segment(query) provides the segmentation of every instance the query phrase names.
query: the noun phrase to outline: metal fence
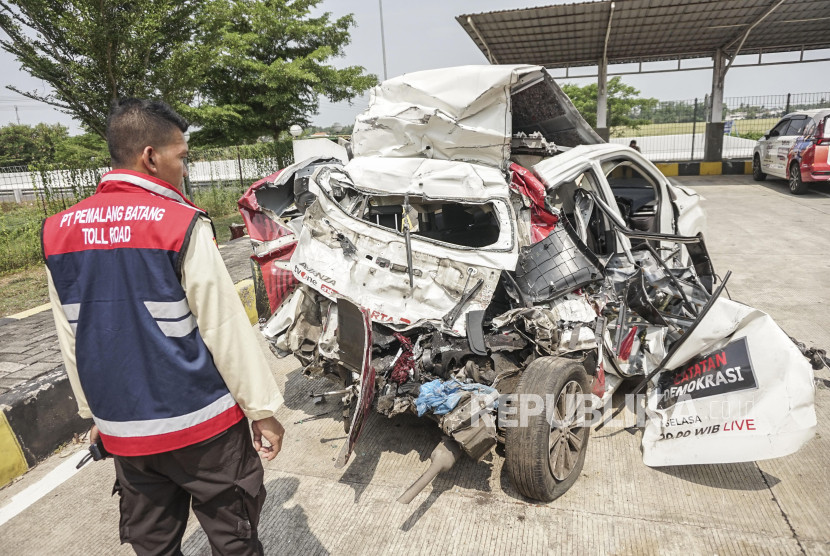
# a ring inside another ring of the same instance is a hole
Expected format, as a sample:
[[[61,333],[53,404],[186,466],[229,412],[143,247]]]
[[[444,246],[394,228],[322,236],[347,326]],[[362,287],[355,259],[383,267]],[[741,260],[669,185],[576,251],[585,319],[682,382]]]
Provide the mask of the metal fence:
[[[255,181],[289,165],[293,162],[292,146],[290,141],[286,142],[273,142],[212,149],[191,149],[189,161],[189,183],[191,188],[219,187],[231,185],[245,187]]]
[[[705,124],[708,119],[708,96],[701,99],[657,102],[628,115],[640,122],[636,127],[612,127],[610,142],[626,144],[635,139],[645,156],[654,161],[701,160],[704,153]],[[190,149],[188,193],[205,188],[244,188],[255,181],[292,163],[292,142],[287,141],[211,149]],[[757,139],[770,130],[781,117],[791,111],[830,107],[830,92],[725,98],[723,118],[725,123],[723,153],[725,159],[750,159]],[[91,193],[108,167],[74,168],[70,169],[40,165],[27,167],[17,166],[0,168],[0,202],[31,200],[63,204]]]
[[[110,168],[62,168],[49,165],[32,165],[30,166],[16,166],[0,168],[0,202],[20,202],[26,200],[41,199],[45,197],[53,198],[82,198],[92,193],[101,177]]]
[[[200,189],[233,187],[242,190],[257,180],[292,163],[292,151],[290,142],[274,142],[223,148],[203,149],[191,149],[188,165],[189,176],[185,186],[189,195]],[[87,196],[93,192],[103,174],[109,171],[109,167],[74,168],[70,169],[47,165],[0,167],[0,202],[21,202],[25,200],[62,205]]]
[[[627,115],[641,122],[637,127],[612,127],[610,142],[627,144],[634,139],[645,156],[654,161],[669,161],[698,160],[703,158],[705,130],[706,123],[709,119],[709,96],[700,99],[658,102],[651,106]],[[830,107],[830,92],[742,97],[729,97],[724,99],[724,110],[722,119],[725,123],[724,130],[723,159],[750,159],[757,140],[771,129],[780,118],[789,112]]]

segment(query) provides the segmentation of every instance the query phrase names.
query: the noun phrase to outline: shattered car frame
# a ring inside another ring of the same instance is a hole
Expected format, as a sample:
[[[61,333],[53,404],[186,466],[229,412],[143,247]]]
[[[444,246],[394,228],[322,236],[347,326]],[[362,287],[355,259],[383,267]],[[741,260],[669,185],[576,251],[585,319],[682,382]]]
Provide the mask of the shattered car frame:
[[[602,143],[543,68],[532,66],[472,66],[408,74],[382,83],[373,92],[369,107],[356,121],[349,154],[326,139],[302,148],[320,151],[254,184],[238,203],[252,240],[262,331],[278,356],[295,355],[309,376],[326,376],[336,384],[331,392],[317,394],[341,399],[348,438],[336,463],[345,466],[370,408],[389,417],[408,412],[433,419],[447,436],[433,454],[433,466],[400,500],[408,503],[440,469],[446,469],[463,452],[477,460],[503,442],[510,480],[523,495],[548,502],[566,492],[577,478],[585,459],[594,410],[606,403],[624,379],[634,379],[645,394],[644,460],[651,466],[775,457],[794,451],[813,435],[812,372],[799,351],[765,314],[724,298],[703,239],[705,220],[697,193],[671,184],[649,161],[630,148]],[[772,347],[778,356],[772,368],[758,351]],[[739,423],[742,437],[725,435],[727,423]],[[787,398],[764,384],[775,384],[782,375]],[[709,406],[714,399],[729,415],[715,415]],[[713,456],[709,445],[732,445]],[[763,408],[764,416],[756,415],[749,400]]]

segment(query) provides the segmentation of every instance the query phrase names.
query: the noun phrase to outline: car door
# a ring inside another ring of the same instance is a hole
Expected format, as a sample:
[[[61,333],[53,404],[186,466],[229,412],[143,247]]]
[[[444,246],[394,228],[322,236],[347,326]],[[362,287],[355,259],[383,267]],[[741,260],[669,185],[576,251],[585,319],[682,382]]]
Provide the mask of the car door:
[[[786,150],[786,159],[784,165],[785,172],[787,172],[791,161],[795,158],[800,160],[800,156],[797,152],[799,149],[799,144],[803,144],[804,133],[813,119],[804,115],[802,116],[794,116],[791,120],[789,125],[782,140],[781,148]]]
[[[659,186],[659,178],[649,171],[641,161],[632,154],[617,153],[600,161],[607,188],[606,193],[611,204],[618,207],[625,223],[632,229],[648,232],[659,232],[667,226],[660,220],[661,215],[669,215],[668,220],[669,226],[672,220],[671,209],[661,210],[661,192]]]
[[[784,158],[779,160],[779,148],[781,144],[782,136],[786,131],[790,123],[790,118],[785,116],[762,140],[760,146],[761,153],[760,153],[762,169],[764,173],[777,177],[786,178],[786,172],[785,165],[787,153],[784,153]]]
[[[792,150],[795,145],[801,136],[809,120],[806,115],[795,115],[790,118],[787,128],[783,131],[781,136],[778,138],[777,155],[775,159],[777,175],[787,179]]]
[[[623,220],[630,229],[637,231],[671,235],[675,234],[693,236],[704,231],[705,223],[705,216],[700,205],[700,196],[693,191],[672,185],[650,161],[635,153],[616,153],[600,162],[604,179],[604,185],[611,194],[609,203],[618,208]],[[666,241],[654,246],[667,254],[675,250],[677,245],[670,241]]]
[[[699,205],[700,196],[693,191],[672,185],[652,163],[637,153],[616,153],[600,161],[606,183],[611,191],[613,200],[619,208],[623,218],[631,229],[655,233],[670,234],[694,235],[702,231],[705,225],[705,217]]]

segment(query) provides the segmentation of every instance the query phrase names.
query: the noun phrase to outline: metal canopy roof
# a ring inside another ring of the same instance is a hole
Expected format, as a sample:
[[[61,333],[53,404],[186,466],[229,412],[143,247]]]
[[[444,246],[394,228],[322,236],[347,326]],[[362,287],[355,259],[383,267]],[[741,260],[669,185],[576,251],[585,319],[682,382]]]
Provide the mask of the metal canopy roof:
[[[465,15],[456,18],[491,63],[542,65],[551,68],[596,65],[602,59],[607,39],[607,60],[611,64],[711,57],[720,48],[731,58],[738,49],[741,54],[802,51],[816,49],[830,48],[830,0],[618,0],[589,2]]]

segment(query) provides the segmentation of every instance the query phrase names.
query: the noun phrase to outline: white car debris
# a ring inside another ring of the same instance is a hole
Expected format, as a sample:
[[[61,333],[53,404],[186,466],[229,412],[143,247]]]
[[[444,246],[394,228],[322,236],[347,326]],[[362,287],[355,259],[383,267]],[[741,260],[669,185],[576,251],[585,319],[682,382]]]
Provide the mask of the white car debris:
[[[433,454],[433,466],[400,500],[408,503],[440,469],[446,469],[462,452],[479,459],[503,442],[510,480],[523,495],[547,502],[565,493],[578,477],[586,456],[590,429],[618,386],[629,378],[645,396],[634,410],[642,416],[644,462],[650,466],[745,461],[792,454],[813,436],[816,424],[812,367],[789,337],[764,313],[723,297],[725,281],[716,276],[703,241],[705,221],[697,193],[671,184],[650,162],[632,148],[602,143],[543,68],[532,66],[471,66],[414,73],[388,80],[374,89],[368,109],[356,119],[349,152],[329,141],[317,152],[312,143],[299,143],[305,153],[320,152],[254,184],[239,202],[253,245],[263,332],[279,356],[295,355],[309,376],[326,376],[336,384],[335,390],[317,395],[341,398],[348,437],[337,464],[346,465],[370,407],[387,416],[408,412],[432,418],[447,436]]]

